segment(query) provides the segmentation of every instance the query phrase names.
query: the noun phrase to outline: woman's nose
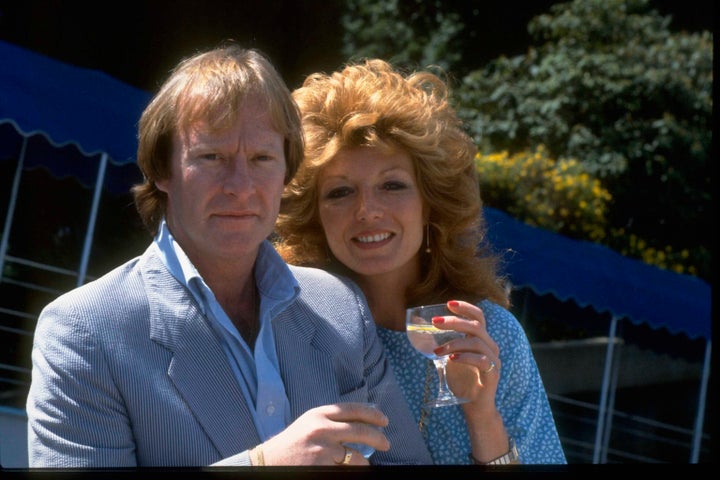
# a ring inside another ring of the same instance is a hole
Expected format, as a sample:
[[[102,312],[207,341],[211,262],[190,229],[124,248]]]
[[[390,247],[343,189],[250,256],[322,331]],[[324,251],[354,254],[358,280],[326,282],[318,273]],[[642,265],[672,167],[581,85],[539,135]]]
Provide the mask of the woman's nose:
[[[371,193],[361,192],[358,196],[358,203],[356,213],[357,220],[367,220],[382,217],[382,205]]]

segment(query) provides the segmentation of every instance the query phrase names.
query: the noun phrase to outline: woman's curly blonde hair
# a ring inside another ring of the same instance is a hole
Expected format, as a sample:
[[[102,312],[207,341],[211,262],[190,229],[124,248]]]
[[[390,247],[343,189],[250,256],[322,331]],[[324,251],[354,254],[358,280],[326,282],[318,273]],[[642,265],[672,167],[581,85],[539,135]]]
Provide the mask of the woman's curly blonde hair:
[[[344,148],[373,147],[388,151],[405,151],[412,159],[419,189],[429,217],[429,243],[432,254],[422,253],[422,279],[406,293],[406,304],[427,303],[455,298],[476,302],[486,297],[503,306],[509,306],[508,295],[497,272],[498,258],[485,242],[479,185],[473,158],[477,150],[448,101],[448,86],[440,77],[426,70],[404,75],[383,60],[371,59],[347,65],[343,70],[329,75],[318,73],[310,75],[293,94],[301,112],[305,143],[305,160],[284,192],[281,211],[276,227],[276,248],[288,263],[318,267],[354,276],[331,256],[318,212],[318,180],[321,170]]]

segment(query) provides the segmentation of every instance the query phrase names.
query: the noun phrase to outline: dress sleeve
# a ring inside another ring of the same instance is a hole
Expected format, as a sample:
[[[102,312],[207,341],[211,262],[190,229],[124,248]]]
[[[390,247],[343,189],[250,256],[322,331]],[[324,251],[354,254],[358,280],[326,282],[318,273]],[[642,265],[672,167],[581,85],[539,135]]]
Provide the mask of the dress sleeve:
[[[522,464],[566,464],[566,460],[542,379],[528,339],[520,323],[510,311],[489,302],[483,302],[481,306],[486,316],[488,332],[499,346],[502,371],[496,395],[497,406],[509,435],[514,438]]]

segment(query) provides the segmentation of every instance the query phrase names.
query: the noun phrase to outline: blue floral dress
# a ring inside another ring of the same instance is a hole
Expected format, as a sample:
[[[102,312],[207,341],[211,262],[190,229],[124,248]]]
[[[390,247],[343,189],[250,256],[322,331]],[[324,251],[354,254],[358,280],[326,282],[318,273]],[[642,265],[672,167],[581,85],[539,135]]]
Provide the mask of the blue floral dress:
[[[482,301],[479,305],[485,315],[488,333],[499,346],[502,371],[496,394],[496,402],[507,432],[515,441],[521,462],[525,464],[565,464],[566,460],[562,448],[542,380],[524,330],[513,314],[506,309],[489,301]],[[430,408],[425,423],[426,441],[435,464],[469,464],[470,442],[461,406]],[[413,348],[405,333],[378,327],[378,333],[385,347],[389,361],[410,408],[416,419],[420,420],[428,360]],[[431,373],[430,395],[436,394],[437,376],[433,367]]]

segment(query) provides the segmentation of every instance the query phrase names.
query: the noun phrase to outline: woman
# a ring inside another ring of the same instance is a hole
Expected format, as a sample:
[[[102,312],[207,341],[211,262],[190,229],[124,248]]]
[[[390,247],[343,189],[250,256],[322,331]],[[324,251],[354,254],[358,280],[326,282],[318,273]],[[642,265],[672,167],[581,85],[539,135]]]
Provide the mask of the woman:
[[[517,319],[508,311],[509,295],[497,270],[498,260],[484,241],[484,229],[477,175],[474,165],[475,147],[449,103],[446,83],[428,71],[405,75],[378,59],[349,65],[332,75],[311,74],[293,94],[303,117],[306,159],[285,191],[277,227],[276,248],[289,263],[316,266],[348,276],[358,283],[366,296],[393,369],[425,438],[436,464],[566,463],[543,385],[527,338]],[[447,372],[452,391],[470,401],[460,406],[425,409],[421,405],[434,393],[435,373],[431,363],[411,347],[405,332],[405,310],[408,306],[445,302],[458,317],[446,317],[440,328],[456,329],[467,336],[438,347],[438,353],[452,353]]]

